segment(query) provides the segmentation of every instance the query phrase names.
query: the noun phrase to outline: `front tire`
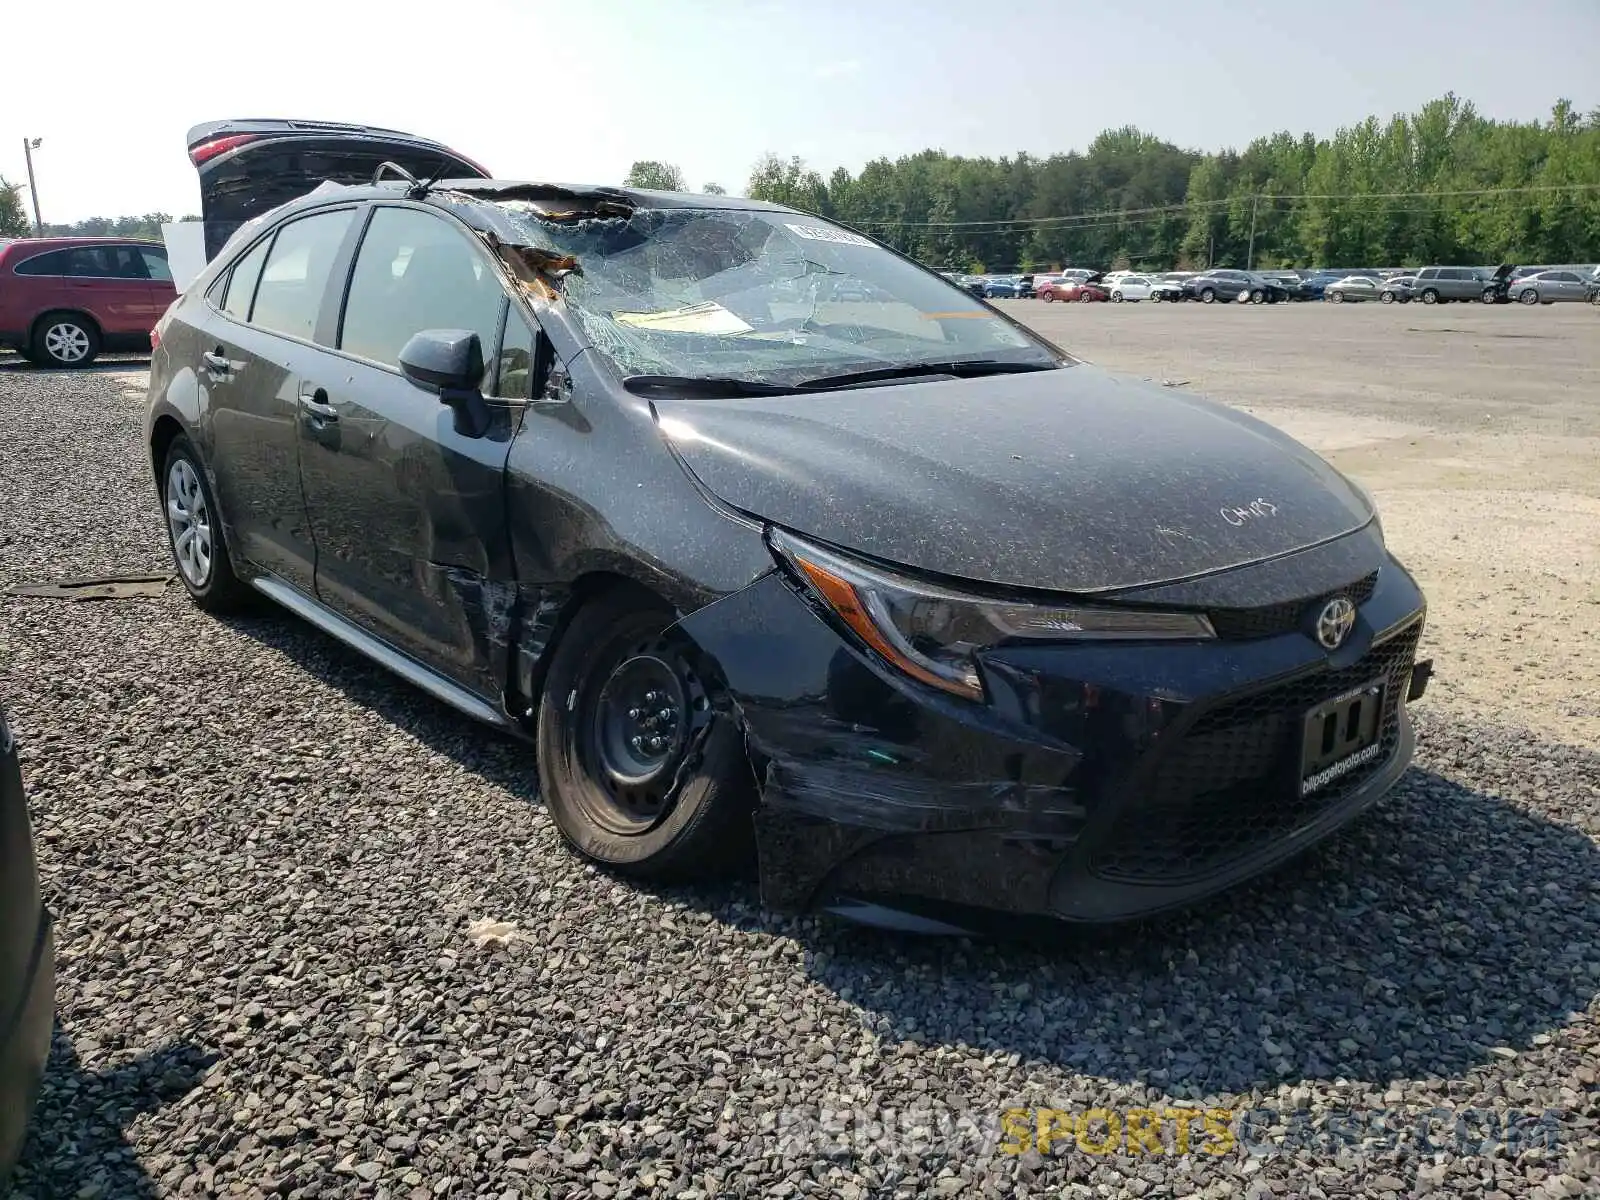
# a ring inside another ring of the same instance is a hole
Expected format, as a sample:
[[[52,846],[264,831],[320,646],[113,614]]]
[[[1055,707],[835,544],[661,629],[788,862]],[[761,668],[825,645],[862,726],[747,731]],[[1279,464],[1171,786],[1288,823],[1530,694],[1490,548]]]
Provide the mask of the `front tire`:
[[[1120,290],[1114,290],[1111,294],[1111,301],[1115,303],[1123,303],[1124,297]]]
[[[1429,288],[1423,291],[1420,295],[1420,301],[1426,305],[1436,305],[1439,301],[1439,294],[1435,289]]]
[[[1266,291],[1259,289],[1251,291],[1249,298],[1251,304],[1261,304],[1265,303],[1267,299]]]
[[[1328,300],[1333,303],[1344,303],[1345,297],[1342,292],[1334,291],[1327,294]]]
[[[1387,291],[1380,293],[1379,300],[1385,304],[1390,304],[1394,303],[1396,298],[1394,294]]]
[[[675,614],[646,594],[630,588],[607,593],[580,609],[558,644],[544,686],[537,719],[537,765],[541,794],[563,838],[584,857],[625,874],[660,880],[686,880],[721,875],[747,859],[751,840],[754,783],[739,727],[715,707],[710,684],[691,644],[671,630]]]
[[[1205,288],[1200,294],[1200,298],[1203,303],[1210,304],[1215,302],[1216,298],[1216,293],[1214,289],[1210,288]]]
[[[1538,292],[1533,288],[1523,290],[1519,297],[1520,302],[1525,305],[1535,305],[1539,303],[1539,297]]]
[[[198,455],[189,439],[180,433],[169,446],[163,468],[161,494],[166,513],[170,547],[179,578],[195,604],[205,611],[221,614],[240,611],[252,599],[248,587],[236,576],[222,529],[219,510]]]
[[[76,314],[60,312],[47,314],[36,323],[30,347],[30,360],[41,365],[61,369],[83,367],[93,362],[100,352],[101,340],[99,332],[92,322]]]

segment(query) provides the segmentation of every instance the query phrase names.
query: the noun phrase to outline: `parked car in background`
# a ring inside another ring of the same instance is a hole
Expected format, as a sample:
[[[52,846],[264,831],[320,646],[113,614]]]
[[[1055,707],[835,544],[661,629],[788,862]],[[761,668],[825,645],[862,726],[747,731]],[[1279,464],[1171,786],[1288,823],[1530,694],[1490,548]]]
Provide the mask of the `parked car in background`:
[[[1546,270],[1511,281],[1508,286],[1508,292],[1511,298],[1523,304],[1548,304],[1562,302],[1584,302],[1588,300],[1590,282],[1574,270]]]
[[[984,286],[984,296],[991,299],[996,298],[1016,298],[1019,294],[1019,286],[1017,278],[1012,276],[988,277]]]
[[[1104,284],[1102,275],[1097,272],[1092,272],[1082,279],[1066,279],[1059,283],[1049,284],[1041,294],[1041,298],[1048,301],[1079,302],[1084,303],[1109,301],[1110,291]]]
[[[1183,285],[1185,281],[1193,276],[1193,272],[1167,272],[1152,277],[1150,297],[1153,302],[1176,302],[1184,299]]]
[[[1382,288],[1379,280],[1365,275],[1351,275],[1328,285],[1324,294],[1324,300],[1334,303],[1367,301],[1379,299]]]
[[[1492,278],[1480,268],[1464,267],[1428,266],[1417,271],[1414,293],[1417,300],[1426,305],[1455,301],[1491,300],[1490,291],[1497,278],[1501,281],[1514,269],[1509,266],[1501,268],[1502,274]]]
[[[1243,300],[1253,303],[1279,302],[1289,299],[1289,290],[1281,284],[1254,272],[1223,268],[1208,271],[1186,281],[1183,286],[1185,296],[1206,303]]]
[[[1149,276],[1137,274],[1129,274],[1123,276],[1110,286],[1110,301],[1119,303],[1125,301],[1134,302],[1151,298],[1152,292],[1152,281]]]
[[[54,958],[50,915],[42,903],[22,777],[15,741],[4,711],[0,708],[0,1194],[6,1193],[6,1182],[20,1152],[33,1102],[48,1054],[54,1017]]]
[[[164,246],[139,241],[113,238],[49,238],[11,241],[0,246],[0,345],[12,346],[31,362],[50,367],[82,367],[92,362],[103,350],[148,352],[150,331],[177,295]]]
[[[1414,275],[1401,275],[1386,277],[1379,291],[1378,299],[1384,303],[1409,303],[1412,298],[1416,280]]]
[[[1231,407],[1084,364],[931,272],[822,217],[748,199],[492,180],[469,167],[434,189],[412,177],[319,188],[316,173],[381,156],[416,177],[441,157],[388,132],[345,126],[334,136],[299,122],[273,133],[274,154],[235,142],[224,195],[202,174],[202,209],[250,197],[257,210],[160,321],[144,422],[151,509],[166,525],[180,583],[200,609],[223,612],[259,593],[485,725],[524,739],[546,813],[578,854],[634,877],[695,879],[755,864],[763,903],[909,928],[964,932],[972,908],[1098,924],[1188,905],[1287,861],[1379,801],[1407,771],[1416,743],[1409,713],[1430,672],[1416,657],[1427,608],[1363,488],[1284,433]],[[855,278],[885,297],[868,318],[773,295],[798,276]],[[195,666],[229,670],[200,639]]]
[[[1481,268],[1476,269],[1480,282],[1479,301],[1488,304],[1498,304],[1509,303],[1511,299],[1511,281],[1519,269],[1511,264],[1502,264],[1491,272]]]

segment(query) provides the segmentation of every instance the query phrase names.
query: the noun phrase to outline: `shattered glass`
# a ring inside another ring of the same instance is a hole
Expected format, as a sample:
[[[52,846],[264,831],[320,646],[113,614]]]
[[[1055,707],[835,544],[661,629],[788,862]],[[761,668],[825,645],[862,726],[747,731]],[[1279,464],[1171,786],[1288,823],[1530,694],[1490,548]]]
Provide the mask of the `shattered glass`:
[[[816,218],[781,212],[707,208],[641,209],[613,216],[549,211],[549,204],[505,199],[497,205],[520,244],[501,248],[526,287],[567,306],[593,347],[625,377],[644,374],[787,384],[837,372],[978,359],[1055,366],[1058,356],[962,290],[861,237]]]

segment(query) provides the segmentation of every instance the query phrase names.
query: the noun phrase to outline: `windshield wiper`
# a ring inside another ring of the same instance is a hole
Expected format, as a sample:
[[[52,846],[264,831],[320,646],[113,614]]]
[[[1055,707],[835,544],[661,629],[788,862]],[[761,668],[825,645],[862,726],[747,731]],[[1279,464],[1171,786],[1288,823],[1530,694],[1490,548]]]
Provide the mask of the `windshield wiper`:
[[[705,397],[743,397],[793,394],[800,389],[792,385],[783,385],[726,377],[703,377],[662,374],[640,374],[623,378],[623,387],[631,393],[645,395],[661,392],[680,396],[686,394]]]
[[[939,362],[927,362],[872,368],[803,380],[796,385],[797,390],[824,390],[872,384],[877,382],[924,376],[954,376],[960,378],[973,378],[990,375],[1030,372],[1055,369],[1059,364],[991,359],[967,359]]]

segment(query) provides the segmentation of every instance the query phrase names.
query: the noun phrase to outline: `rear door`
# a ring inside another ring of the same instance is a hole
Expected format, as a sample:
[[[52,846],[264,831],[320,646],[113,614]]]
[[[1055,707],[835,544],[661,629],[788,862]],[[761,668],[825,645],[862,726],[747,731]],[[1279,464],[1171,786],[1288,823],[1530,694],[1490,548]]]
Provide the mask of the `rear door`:
[[[315,545],[301,490],[299,463],[299,425],[301,380],[321,374],[321,354],[314,340],[325,311],[334,311],[355,235],[357,206],[345,205],[299,215],[274,228],[249,247],[207,293],[210,318],[200,333],[200,361],[193,366],[209,393],[208,462],[232,544],[247,561],[310,594],[314,588]]]
[[[508,300],[484,247],[456,221],[422,205],[373,205],[353,263],[343,314],[315,372],[301,382],[301,477],[317,549],[316,587],[320,600],[390,644],[483,695],[496,696],[503,687],[503,657],[492,648],[505,634],[483,628],[490,590],[514,580],[506,518],[504,467],[521,408],[491,404],[494,421],[485,437],[456,433],[453,410],[400,376],[399,353],[412,335],[432,328],[476,331],[488,363],[494,364]],[[521,376],[507,379],[503,388],[526,390],[526,365]]]
[[[350,184],[370,182],[382,164],[393,163],[416,178],[485,178],[488,173],[473,161],[439,143],[400,131],[331,122],[276,120],[213,121],[190,129],[188,136],[189,158],[199,172],[207,261],[215,257],[240,225],[327,182]]]
[[[70,281],[68,289],[73,299],[72,306],[93,314],[104,334],[111,338],[125,338],[148,331],[155,320],[146,318],[150,304],[149,276],[143,259],[134,246],[103,244],[77,247],[68,251]]]

